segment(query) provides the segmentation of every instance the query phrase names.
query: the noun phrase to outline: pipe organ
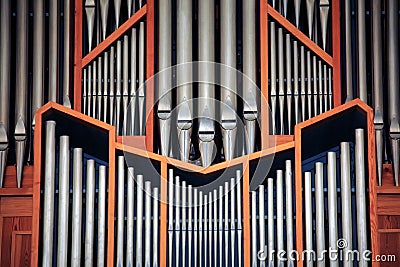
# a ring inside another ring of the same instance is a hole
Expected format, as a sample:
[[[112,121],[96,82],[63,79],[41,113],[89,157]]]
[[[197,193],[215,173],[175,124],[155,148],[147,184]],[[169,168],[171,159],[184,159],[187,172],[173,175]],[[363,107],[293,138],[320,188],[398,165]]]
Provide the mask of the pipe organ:
[[[393,0],[377,1],[195,0],[94,0],[18,1],[2,0],[0,8],[0,257],[2,266],[206,266],[395,266],[400,255],[397,248],[400,234],[398,197],[399,156],[398,93],[398,2]],[[383,255],[392,261],[383,263],[376,260]]]

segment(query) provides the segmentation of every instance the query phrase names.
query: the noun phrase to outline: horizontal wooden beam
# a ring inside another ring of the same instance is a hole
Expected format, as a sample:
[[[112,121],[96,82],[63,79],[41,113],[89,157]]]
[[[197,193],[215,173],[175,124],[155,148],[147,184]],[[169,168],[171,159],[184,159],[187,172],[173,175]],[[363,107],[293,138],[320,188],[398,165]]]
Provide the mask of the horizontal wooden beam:
[[[110,46],[116,41],[126,32],[133,27],[133,25],[143,18],[146,15],[147,11],[147,5],[145,5],[139,10],[123,24],[118,28],[109,36],[91,51],[82,59],[82,68],[83,68],[102,53]]]
[[[278,12],[272,6],[268,5],[268,14],[277,22],[294,36],[303,44],[319,57],[326,63],[330,65],[332,67],[334,66],[333,62],[333,58],[327,53],[319,46],[315,43],[313,41],[297,28],[289,21]]]

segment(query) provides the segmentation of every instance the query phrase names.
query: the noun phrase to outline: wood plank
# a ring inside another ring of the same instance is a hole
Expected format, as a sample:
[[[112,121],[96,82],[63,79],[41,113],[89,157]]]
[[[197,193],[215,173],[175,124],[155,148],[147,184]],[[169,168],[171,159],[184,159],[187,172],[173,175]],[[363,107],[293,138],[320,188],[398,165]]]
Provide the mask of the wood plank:
[[[378,244],[379,249],[377,253],[374,255],[379,255],[382,257],[383,255],[387,256],[390,255],[395,255],[397,262],[400,258],[400,233],[383,233],[379,234],[379,246]],[[389,267],[398,266],[398,261],[397,263],[393,262],[394,261],[390,262],[389,261],[385,262],[381,261],[383,262],[373,262],[373,266],[374,265],[382,267]]]
[[[82,40],[83,36],[83,0],[75,0],[75,5],[74,28],[74,85],[74,93],[73,91],[74,101],[73,106],[76,111],[81,112],[82,84],[82,48],[83,44]]]
[[[114,266],[114,251],[115,239],[114,241],[115,233],[114,234],[115,225],[114,227],[115,222],[114,220],[116,204],[115,196],[116,190],[116,149],[115,144],[116,136],[115,127],[114,130],[109,133],[109,155],[108,178],[108,208],[107,221],[108,219],[107,226],[108,226],[107,233],[107,266]]]
[[[135,24],[144,17],[147,11],[147,6],[146,4],[132,16],[118,28],[104,40],[91,51],[82,59],[81,68],[83,68],[96,58],[102,53],[110,46],[116,41],[126,32],[132,28],[134,24]]]
[[[379,232],[383,231],[396,229],[400,229],[400,216],[378,216],[378,226]]]
[[[32,196],[33,194],[33,189],[31,188],[0,188],[0,197],[7,196]]]
[[[32,235],[31,231],[13,231],[12,233],[11,256],[11,264],[10,266],[20,267],[21,266],[30,266],[31,258],[31,249],[30,251],[31,243],[31,235]]]
[[[7,166],[6,169],[3,184],[3,189],[6,188],[17,188],[17,183],[16,166]],[[23,173],[22,181],[22,185],[21,188],[32,188],[33,180],[33,166],[24,166]]]
[[[377,209],[377,215],[400,215],[400,206],[399,204],[400,200],[400,196],[398,195],[393,195],[387,194],[385,195],[379,195],[378,194],[376,203]]]
[[[294,182],[294,186],[296,194],[295,195],[296,223],[295,227],[296,231],[296,249],[299,253],[303,251],[303,241],[304,237],[303,232],[303,211],[302,206],[303,208],[302,185],[303,178],[302,169],[302,162],[301,131],[301,127],[299,124],[295,126],[295,146],[294,144],[295,152],[295,157],[294,176],[295,180]],[[299,258],[297,262],[297,267],[303,267],[303,261]]]
[[[24,216],[32,216],[32,208],[33,210],[32,202],[32,198],[28,197],[4,197],[0,198],[0,212],[1,216],[5,217]]]
[[[146,107],[146,149],[149,151],[154,152],[154,111],[153,109],[155,101],[154,82],[152,78],[155,73],[155,5],[154,0],[147,0],[147,9],[146,20],[147,24],[146,47]]]
[[[146,139],[147,141],[147,135],[145,136],[117,136],[117,143],[123,144],[124,146],[128,146],[146,151],[147,150],[146,146],[147,144]]]
[[[271,17],[279,24],[289,32],[295,37],[303,44],[309,49],[326,63],[331,66],[334,67],[333,60],[332,56],[325,52],[321,47],[316,44],[308,37],[302,32],[298,29],[289,21],[284,17],[276,10],[271,6],[268,3],[268,12]]]
[[[11,249],[12,239],[13,219],[15,218],[9,217],[4,217],[3,220],[2,229],[0,229],[2,233],[2,237],[0,251],[1,257],[0,255],[1,262],[1,266],[11,266]]]

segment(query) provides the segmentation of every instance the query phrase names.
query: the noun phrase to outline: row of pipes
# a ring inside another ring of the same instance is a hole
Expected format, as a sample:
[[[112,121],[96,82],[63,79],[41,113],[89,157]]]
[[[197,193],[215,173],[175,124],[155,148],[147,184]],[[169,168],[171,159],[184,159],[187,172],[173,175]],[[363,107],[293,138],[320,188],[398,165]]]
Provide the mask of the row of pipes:
[[[233,158],[236,150],[240,151],[244,150],[251,154],[255,148],[257,118],[259,117],[258,107],[260,100],[259,92],[252,83],[256,81],[256,0],[243,1],[241,7],[235,2],[227,0],[222,0],[219,7],[220,31],[220,53],[221,63],[233,69],[237,69],[237,30],[238,20],[242,20],[242,49],[243,67],[242,72],[249,78],[243,86],[243,113],[238,117],[243,117],[246,133],[244,148],[235,146],[238,142],[236,135],[238,124],[236,117],[238,113],[237,104],[238,89],[235,77],[228,77],[226,72],[221,73],[221,80],[226,81],[228,88],[221,88],[220,96],[216,96],[216,91],[214,67],[206,64],[199,64],[198,75],[204,82],[199,83],[198,90],[199,104],[196,111],[191,102],[193,94],[193,84],[185,84],[177,88],[176,102],[177,112],[176,121],[172,121],[173,95],[170,89],[172,77],[161,75],[156,94],[159,98],[156,114],[159,122],[160,140],[160,154],[170,156],[171,143],[179,143],[180,153],[173,156],[187,162],[189,158],[192,142],[192,134],[198,135],[194,139],[199,139],[199,149],[203,166],[208,166],[213,162],[213,157],[217,152],[215,148],[216,138],[216,126],[214,121],[220,121],[224,156],[228,160]],[[198,36],[193,35],[193,15],[194,0],[178,0],[176,14],[177,21],[176,42],[176,50],[177,64],[189,63],[194,61],[194,53],[198,54],[198,61],[214,63],[216,58],[215,39],[215,21],[216,17],[215,2],[210,0],[198,1],[196,9],[198,10]],[[167,69],[172,65],[172,12],[172,0],[159,1],[158,22],[159,29],[158,42],[158,66],[160,71]],[[188,67],[176,73],[176,81],[184,80],[195,75],[194,69]],[[227,108],[216,107],[216,98],[225,104]],[[170,134],[172,127],[176,127],[179,139]],[[242,9],[242,18],[237,17],[237,9]],[[197,116],[198,119],[198,127],[192,124]],[[199,50],[194,52],[194,42]],[[192,128],[198,129],[197,133],[192,133]],[[215,113],[220,109],[220,114]]]
[[[83,69],[83,113],[108,123],[116,127],[117,135],[144,135],[145,123],[145,91],[144,87],[145,75],[145,23],[141,22],[127,34],[126,34],[106,51],[102,53],[99,57],[91,62],[88,66]]]
[[[299,52],[298,41],[292,39],[289,33],[284,34],[284,30],[280,27],[276,30],[275,22],[271,21],[269,25],[270,38],[269,43],[270,51],[270,63],[269,67],[270,73],[270,83],[271,125],[270,129],[271,134],[293,134],[294,125],[329,110],[333,107],[332,82],[332,68],[314,55],[302,45]]]
[[[90,52],[94,47],[94,45],[98,45],[102,41],[123,23],[124,19],[128,19],[145,4],[143,0],[128,0],[124,3],[120,0],[113,0],[113,6],[114,14],[110,14],[110,0],[85,0],[84,7],[86,19],[87,47],[85,44],[84,48],[87,48],[86,53]]]
[[[230,179],[214,189],[210,190],[203,190],[190,184],[183,180],[178,176],[174,176],[174,172],[171,168],[169,171],[168,196],[168,266],[242,266],[243,262],[243,255],[242,246],[243,242],[242,229],[242,213],[241,170],[236,170],[236,177]]]
[[[324,161],[316,162],[314,169],[304,173],[303,195],[304,225],[304,235],[305,245],[303,251],[297,251],[295,244],[294,214],[293,209],[295,204],[292,190],[293,179],[290,159],[286,161],[285,171],[277,170],[275,178],[267,178],[266,185],[261,184],[256,191],[251,191],[251,266],[294,266],[298,259],[303,260],[306,266],[339,266],[339,258],[343,262],[343,266],[353,266],[353,261],[358,261],[361,266],[368,266],[367,258],[363,257],[368,248],[368,218],[367,211],[368,203],[365,167],[364,129],[355,129],[355,147],[352,154],[350,148],[350,143],[344,141],[340,145],[340,158],[338,163],[336,152],[328,152]],[[328,258],[324,251],[338,251],[343,248],[343,253],[341,257]],[[357,250],[359,255],[353,258],[352,250]]]
[[[329,37],[330,33],[328,30],[330,5],[330,0],[321,0],[317,1],[313,0],[309,0],[303,1],[303,5],[305,5],[306,14],[305,15],[301,13],[302,9],[302,0],[287,1],[289,0],[269,0],[271,6],[283,15],[287,19],[293,23],[296,27],[308,35],[308,37],[316,43],[321,45],[321,46],[326,52],[327,48],[327,41]],[[306,25],[301,25],[302,19],[306,20]],[[317,37],[319,33],[321,36]]]
[[[382,185],[383,163],[392,163],[395,185],[399,186],[400,160],[399,154],[400,146],[400,104],[399,79],[398,75],[399,69],[399,53],[398,42],[399,28],[398,1],[394,0],[380,1],[371,1],[370,6],[366,5],[365,1],[345,1],[344,7],[345,31],[345,61],[346,71],[343,75],[345,79],[346,89],[346,102],[358,96],[363,101],[374,107],[374,121],[376,137],[376,151],[378,175],[378,185]],[[353,25],[357,25],[356,29]]]
[[[65,266],[69,263],[73,266],[93,266],[95,262],[100,266],[105,266],[106,254],[106,220],[107,166],[103,165],[96,166],[95,159],[84,159],[84,152],[82,148],[70,148],[70,137],[65,135],[56,138],[56,121],[46,121],[44,182],[43,189],[42,229],[41,244],[41,266],[53,266],[53,260],[59,266]],[[70,162],[72,154],[72,165]]]
[[[9,0],[1,1],[0,12],[0,112],[0,187],[2,186],[5,169],[7,164],[8,150],[14,146],[10,143],[15,140],[15,162],[17,169],[17,186],[21,188],[24,163],[32,161],[31,143],[36,110],[42,106],[46,100],[56,102],[60,101],[66,106],[71,107],[70,96],[72,71],[71,70],[72,63],[71,42],[71,10],[73,1],[67,0],[62,1],[58,0],[48,1],[48,10],[44,0],[33,1],[33,10],[30,10],[29,1],[17,1],[15,5]],[[59,99],[60,86],[62,90],[62,100]],[[48,25],[46,25],[46,16],[48,16]],[[34,47],[31,54],[30,47]],[[59,27],[62,21],[63,28]],[[11,136],[14,129],[14,138]],[[48,58],[46,55],[46,48],[48,52]],[[33,31],[31,38],[29,33]],[[33,20],[29,18],[33,15]],[[16,99],[13,104],[12,99]],[[13,23],[17,24],[13,27]]]

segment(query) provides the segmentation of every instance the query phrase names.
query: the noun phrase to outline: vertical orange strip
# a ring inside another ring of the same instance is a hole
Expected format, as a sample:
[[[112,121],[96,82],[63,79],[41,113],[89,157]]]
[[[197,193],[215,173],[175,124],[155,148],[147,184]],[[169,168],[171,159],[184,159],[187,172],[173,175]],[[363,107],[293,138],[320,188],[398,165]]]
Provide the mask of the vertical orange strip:
[[[378,226],[377,211],[377,198],[376,189],[377,185],[376,174],[377,173],[376,166],[376,161],[375,138],[375,128],[373,122],[373,112],[371,108],[367,115],[367,140],[368,145],[367,150],[367,156],[369,186],[370,210],[370,220],[371,238],[372,256],[379,254]],[[379,262],[373,262],[371,266],[379,266]]]
[[[41,152],[42,126],[42,112],[49,104],[48,104],[38,110],[35,117],[35,124],[34,147],[34,163],[33,186],[33,200],[32,223],[32,230],[31,253],[31,266],[34,267],[38,266],[39,239],[39,229],[40,207],[40,191],[41,169],[41,162],[42,156]]]
[[[341,105],[341,88],[340,65],[340,1],[332,1],[332,41],[333,47],[332,45],[333,51],[333,87],[334,107]]]
[[[167,162],[162,160],[161,164],[160,187],[160,249],[159,254],[160,252],[159,259],[160,263],[159,263],[161,267],[166,267],[167,265],[167,209],[167,187],[168,175]]]
[[[303,223],[302,208],[302,168],[301,145],[301,128],[298,124],[295,127],[295,188],[296,210],[296,250],[301,254],[303,250],[303,231],[302,227]],[[300,257],[297,263],[297,267],[303,267],[303,262]]]
[[[115,202],[115,187],[116,179],[115,181],[116,167],[116,146],[115,148],[116,140],[116,133],[114,127],[109,133],[109,151],[108,186],[108,217],[107,254],[107,266],[111,267],[114,266],[114,243],[115,245],[114,238],[114,219],[116,203]]]
[[[243,164],[243,177],[242,181],[243,185],[243,190],[242,194],[243,198],[242,200],[243,206],[243,238],[244,242],[243,246],[244,250],[244,255],[243,259],[244,267],[250,267],[251,252],[250,247],[251,242],[250,227],[250,218],[249,187],[250,181],[249,166],[249,162],[248,157],[247,159]]]
[[[260,0],[260,42],[261,70],[261,131],[261,142],[262,150],[264,150],[268,147],[269,131],[269,106],[267,105],[268,101],[268,41],[268,9],[267,0]]]
[[[155,9],[154,0],[147,0],[147,28],[146,61],[146,75],[147,79],[146,98],[146,150],[153,152],[154,148],[153,144],[154,138],[154,114],[153,110],[154,104],[154,82],[149,80],[154,74],[155,70],[154,66],[155,50]]]
[[[74,52],[75,53],[74,58],[74,101],[73,106],[76,111],[81,112],[82,83],[81,81],[82,77],[82,38],[83,16],[83,5],[82,0],[75,0],[75,13],[74,26],[75,30],[74,47],[75,47]]]

